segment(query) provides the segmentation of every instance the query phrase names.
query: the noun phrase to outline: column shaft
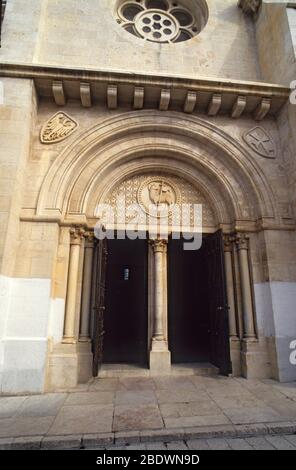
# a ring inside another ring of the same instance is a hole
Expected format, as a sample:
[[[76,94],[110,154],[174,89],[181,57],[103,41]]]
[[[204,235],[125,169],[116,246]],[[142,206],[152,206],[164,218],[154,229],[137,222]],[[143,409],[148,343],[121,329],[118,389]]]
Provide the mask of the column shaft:
[[[250,272],[248,254],[248,237],[240,235],[237,240],[240,274],[241,283],[242,301],[243,310],[244,330],[244,338],[256,338],[254,320],[253,306],[251,284]]]
[[[84,259],[83,279],[82,290],[82,304],[81,308],[80,329],[79,341],[90,341],[90,324],[91,302],[92,280],[93,258],[93,234],[89,233],[86,237],[86,241]]]
[[[224,243],[225,259],[225,267],[226,275],[227,291],[228,305],[229,309],[228,313],[229,321],[229,333],[230,337],[234,338],[238,337],[237,331],[236,314],[235,302],[234,283],[233,275],[232,254],[232,240],[226,238]]]
[[[68,285],[67,290],[66,307],[64,329],[64,334],[63,343],[76,343],[75,334],[75,319],[76,309],[77,287],[78,283],[79,263],[80,258],[81,238],[81,234],[79,230],[72,230],[71,234],[70,257],[69,262]]]

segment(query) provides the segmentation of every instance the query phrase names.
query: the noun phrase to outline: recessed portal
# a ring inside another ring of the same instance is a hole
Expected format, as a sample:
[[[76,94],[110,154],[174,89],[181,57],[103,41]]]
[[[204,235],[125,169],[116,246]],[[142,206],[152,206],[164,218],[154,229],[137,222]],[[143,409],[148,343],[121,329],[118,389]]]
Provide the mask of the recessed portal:
[[[147,364],[147,292],[147,240],[131,240],[108,240],[108,256],[106,286],[106,306],[104,322],[103,363],[117,363]]]
[[[221,374],[228,375],[231,371],[229,336],[228,319],[228,311],[225,276],[223,241],[222,232],[220,231],[212,235],[204,236],[201,250],[187,251],[183,250],[184,240],[173,240],[169,241],[168,260],[168,299],[169,303],[168,326],[169,347],[172,358],[172,363],[195,363],[210,362],[219,368]]]
[[[169,348],[171,352],[173,363],[183,363],[210,362],[210,332],[208,283],[206,273],[206,258],[204,249],[193,251],[184,251],[183,246],[184,240],[171,240],[169,243],[168,256],[168,265],[169,269],[168,284],[169,306]]]

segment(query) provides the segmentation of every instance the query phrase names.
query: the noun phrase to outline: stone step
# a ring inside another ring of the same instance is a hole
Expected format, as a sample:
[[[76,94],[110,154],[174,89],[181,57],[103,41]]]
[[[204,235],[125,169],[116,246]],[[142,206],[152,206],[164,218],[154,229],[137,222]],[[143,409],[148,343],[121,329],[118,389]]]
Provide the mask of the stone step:
[[[129,364],[103,364],[99,372],[98,377],[101,378],[109,378],[132,377],[151,377],[159,375],[154,373],[150,370],[144,367],[139,365]],[[192,364],[176,364],[172,366],[169,372],[164,375],[170,376],[213,376],[218,375],[219,371],[217,367],[209,363],[194,363]]]

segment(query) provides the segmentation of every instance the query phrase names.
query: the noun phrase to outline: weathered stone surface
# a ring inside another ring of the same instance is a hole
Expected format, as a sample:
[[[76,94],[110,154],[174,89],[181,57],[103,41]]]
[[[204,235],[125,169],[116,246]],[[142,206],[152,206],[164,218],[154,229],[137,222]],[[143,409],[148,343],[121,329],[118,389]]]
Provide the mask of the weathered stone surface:
[[[56,436],[46,437],[42,440],[41,444],[41,448],[46,450],[63,449],[67,450],[74,449],[80,449],[81,447],[81,443],[82,439],[81,436],[77,435],[69,435],[65,436]]]

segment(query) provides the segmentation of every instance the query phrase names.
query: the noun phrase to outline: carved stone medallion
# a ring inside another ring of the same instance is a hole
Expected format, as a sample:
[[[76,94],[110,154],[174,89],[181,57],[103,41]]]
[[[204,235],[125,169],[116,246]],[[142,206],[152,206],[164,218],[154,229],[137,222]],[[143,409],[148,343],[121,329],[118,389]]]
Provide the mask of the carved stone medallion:
[[[266,158],[276,158],[276,148],[275,144],[273,140],[265,130],[261,127],[257,126],[247,132],[243,135],[243,139],[250,148],[258,154]]]
[[[171,181],[166,178],[160,177],[153,177],[144,181],[139,188],[137,198],[138,202],[145,212],[152,215],[151,212],[159,217],[164,210],[164,214],[173,210],[173,209],[176,204],[180,204],[181,196],[178,187]]]
[[[75,131],[78,126],[77,122],[69,116],[63,112],[58,112],[47,121],[44,125],[41,130],[40,137],[41,142],[45,144],[51,144],[59,142],[65,139],[71,135]]]

